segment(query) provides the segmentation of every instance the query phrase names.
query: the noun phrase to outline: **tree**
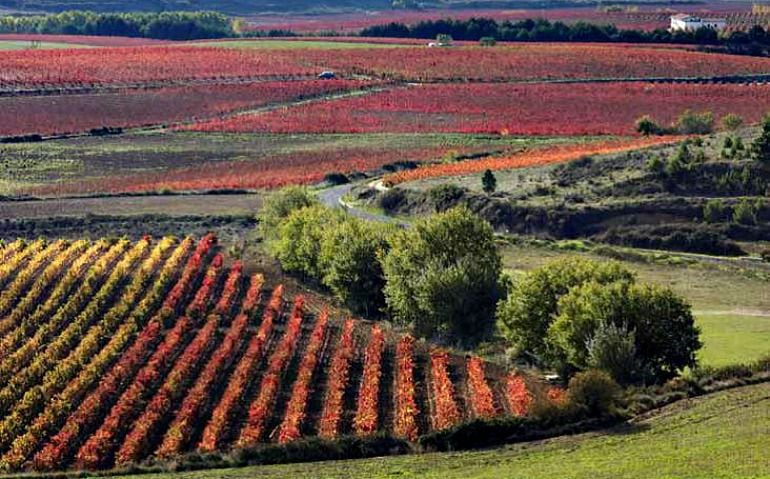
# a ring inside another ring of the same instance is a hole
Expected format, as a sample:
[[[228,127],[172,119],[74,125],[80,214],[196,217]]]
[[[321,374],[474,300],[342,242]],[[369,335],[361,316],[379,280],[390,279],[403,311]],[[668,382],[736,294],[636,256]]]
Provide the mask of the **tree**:
[[[753,142],[750,149],[753,159],[766,166],[770,166],[770,115],[766,115],[763,119],[761,125],[761,130],[760,134]]]
[[[299,186],[291,186],[280,190],[272,194],[266,199],[258,216],[261,233],[265,239],[269,241],[277,238],[277,227],[294,211],[309,206],[320,204],[317,199],[307,188]]]
[[[727,114],[722,118],[721,123],[724,130],[729,131],[735,131],[739,129],[743,125],[744,121],[742,117],[736,114]]]
[[[521,353],[533,356],[543,363],[549,362],[550,353],[546,340],[548,330],[558,314],[558,304],[561,297],[569,293],[572,289],[589,282],[604,284],[618,281],[633,282],[636,275],[616,261],[598,262],[576,257],[553,261],[530,272],[514,283],[506,299],[498,304],[497,317],[501,332]]]
[[[499,296],[498,280],[501,272],[501,261],[491,226],[462,206],[420,221],[407,231],[400,231],[393,237],[390,251],[384,256],[383,265],[386,280],[385,297],[387,306],[397,323],[411,326],[417,336],[444,338],[467,346],[489,335],[494,325],[494,308]]]
[[[487,169],[484,173],[482,179],[482,186],[485,193],[489,194],[493,193],[496,189],[497,184],[496,177],[490,169]]]
[[[392,227],[369,223],[353,218],[347,218],[335,228],[326,228],[321,241],[319,261],[323,284],[333,292],[337,298],[345,302],[353,311],[367,315],[381,311],[385,305],[383,290],[385,281],[380,259],[385,255],[389,247],[388,239],[394,232]]]
[[[635,347],[639,370],[633,379],[637,382],[662,382],[675,376],[682,368],[696,366],[696,352],[701,346],[698,329],[695,325],[690,305],[670,289],[619,281],[608,284],[590,282],[573,289],[559,300],[559,315],[547,331],[547,340],[554,353],[554,365],[562,369],[583,370],[592,367],[589,346],[600,325],[612,323],[634,333]]]
[[[645,136],[660,135],[665,133],[664,129],[654,120],[648,115],[645,115],[636,120],[635,124],[635,128],[637,132]]]
[[[302,273],[305,277],[319,280],[323,277],[319,262],[321,247],[321,240],[325,232],[331,229],[335,229],[342,221],[342,213],[319,205],[314,205],[298,209],[289,214],[277,228],[277,238],[268,244],[269,250],[281,263],[282,267],[288,271]]]

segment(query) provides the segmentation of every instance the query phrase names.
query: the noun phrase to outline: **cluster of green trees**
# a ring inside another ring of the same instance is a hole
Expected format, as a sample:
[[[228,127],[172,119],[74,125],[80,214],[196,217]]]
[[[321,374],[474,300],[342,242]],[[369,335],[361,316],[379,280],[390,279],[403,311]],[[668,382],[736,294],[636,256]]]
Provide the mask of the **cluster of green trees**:
[[[615,261],[600,263],[577,258],[557,261],[514,280],[503,272],[500,255],[491,226],[465,208],[454,208],[417,221],[409,229],[367,222],[324,207],[303,187],[291,187],[269,197],[262,212],[260,227],[268,248],[286,269],[323,284],[356,312],[371,315],[380,312],[419,336],[468,347],[499,334],[514,346],[520,356],[569,376],[577,372],[598,368],[623,384],[669,380],[683,368],[695,365],[695,353],[701,344],[688,303],[668,289],[638,284],[634,274]]]
[[[300,187],[291,187],[275,194],[267,200],[260,217],[262,233],[269,251],[278,258],[284,269],[320,283],[354,311],[371,316],[386,313],[398,323],[411,328],[416,335],[469,346],[490,336],[494,327],[494,310],[501,291],[498,282],[501,271],[501,262],[490,225],[464,209],[454,209],[417,222],[408,230],[389,225],[366,222],[320,205],[310,192]]]
[[[501,302],[497,312],[498,321],[505,336],[515,347],[519,354],[528,356],[537,363],[554,368],[566,376],[578,371],[593,369],[603,370],[622,384],[660,382],[674,377],[682,368],[696,366],[696,353],[701,345],[689,304],[669,289],[637,283],[635,275],[617,262],[598,262],[577,258],[553,262],[529,273],[514,283],[505,300]]]
[[[139,37],[173,40],[186,40],[231,37],[236,34],[233,24],[227,16],[214,12],[172,12],[150,13],[99,13],[84,11],[68,11],[57,14],[28,16],[0,16],[0,33],[27,33],[81,35]]]
[[[679,31],[673,32],[661,28],[653,31],[631,30],[619,30],[616,26],[583,22],[568,24],[559,21],[553,22],[543,19],[528,19],[514,22],[508,21],[498,22],[490,18],[472,18],[467,20],[447,19],[422,21],[411,26],[401,23],[392,23],[367,27],[360,32],[360,36],[377,37],[418,38],[435,38],[439,35],[449,35],[456,40],[478,41],[483,38],[501,41],[540,41],[652,43],[674,43],[739,46],[754,45],[770,45],[770,35],[760,26],[753,27],[747,32],[734,31],[725,36],[720,36],[717,31],[705,28],[690,32]]]

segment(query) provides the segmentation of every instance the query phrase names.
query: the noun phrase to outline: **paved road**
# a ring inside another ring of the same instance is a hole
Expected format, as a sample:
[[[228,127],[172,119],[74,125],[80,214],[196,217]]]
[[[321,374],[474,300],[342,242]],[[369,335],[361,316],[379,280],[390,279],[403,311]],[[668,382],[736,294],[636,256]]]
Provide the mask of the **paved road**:
[[[342,208],[351,215],[369,221],[397,224],[401,226],[407,226],[409,225],[389,216],[382,214],[372,213],[355,207],[343,201],[343,196],[349,193],[356,184],[351,183],[332,187],[321,191],[318,196],[320,201],[329,208]]]

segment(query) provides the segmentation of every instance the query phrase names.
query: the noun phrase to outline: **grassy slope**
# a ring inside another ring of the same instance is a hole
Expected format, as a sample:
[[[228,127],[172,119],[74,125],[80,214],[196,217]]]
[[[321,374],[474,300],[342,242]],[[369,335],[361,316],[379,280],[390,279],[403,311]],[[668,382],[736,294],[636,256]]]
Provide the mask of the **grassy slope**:
[[[729,267],[703,262],[687,265],[652,264],[633,262],[623,262],[627,266],[638,273],[640,281],[669,286],[692,302],[698,324],[702,329],[702,338],[705,344],[700,356],[704,364],[721,365],[752,360],[763,354],[770,353],[770,285],[767,280],[752,276],[749,267]],[[520,272],[535,268],[559,257],[577,254],[601,261],[607,258],[586,253],[567,252],[531,246],[508,246],[503,249],[504,266],[511,271]]]
[[[149,479],[270,478],[375,478],[410,477],[450,479],[502,478],[613,478],[749,478],[770,477],[770,464],[767,460],[767,438],[770,433],[770,383],[725,391],[671,405],[631,426],[623,426],[607,431],[482,451],[445,454],[432,454],[363,460],[243,468],[145,476]]]

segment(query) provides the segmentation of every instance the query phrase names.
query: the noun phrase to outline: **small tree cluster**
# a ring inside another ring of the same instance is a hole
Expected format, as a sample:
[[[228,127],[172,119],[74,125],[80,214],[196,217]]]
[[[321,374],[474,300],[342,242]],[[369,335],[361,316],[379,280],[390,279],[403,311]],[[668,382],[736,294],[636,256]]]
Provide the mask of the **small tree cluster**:
[[[654,120],[650,115],[645,115],[636,120],[635,125],[636,131],[641,134],[647,136],[655,135],[678,134],[686,135],[697,134],[705,134],[712,133],[715,128],[715,117],[713,113],[708,111],[700,112],[694,112],[690,110],[686,110],[678,116],[676,120],[667,127]],[[736,115],[730,114],[723,117],[722,123],[723,127],[733,130],[738,128],[743,122],[742,118]]]
[[[398,323],[412,328],[416,335],[469,345],[487,337],[494,328],[494,310],[500,291],[501,261],[491,226],[465,208],[455,208],[420,221],[408,230],[366,222],[320,205],[306,189],[291,188],[276,194],[266,202],[262,216],[262,231],[267,240],[268,249],[287,271],[298,273],[323,285],[354,311],[368,315],[386,311]]]
[[[637,284],[634,274],[615,262],[597,262],[575,258],[553,262],[531,272],[514,284],[507,299],[499,303],[497,314],[503,334],[520,350],[538,357],[543,365],[555,368],[565,374],[594,368],[606,371],[622,383],[665,381],[682,369],[696,365],[695,353],[701,345],[689,304],[669,289]]]

